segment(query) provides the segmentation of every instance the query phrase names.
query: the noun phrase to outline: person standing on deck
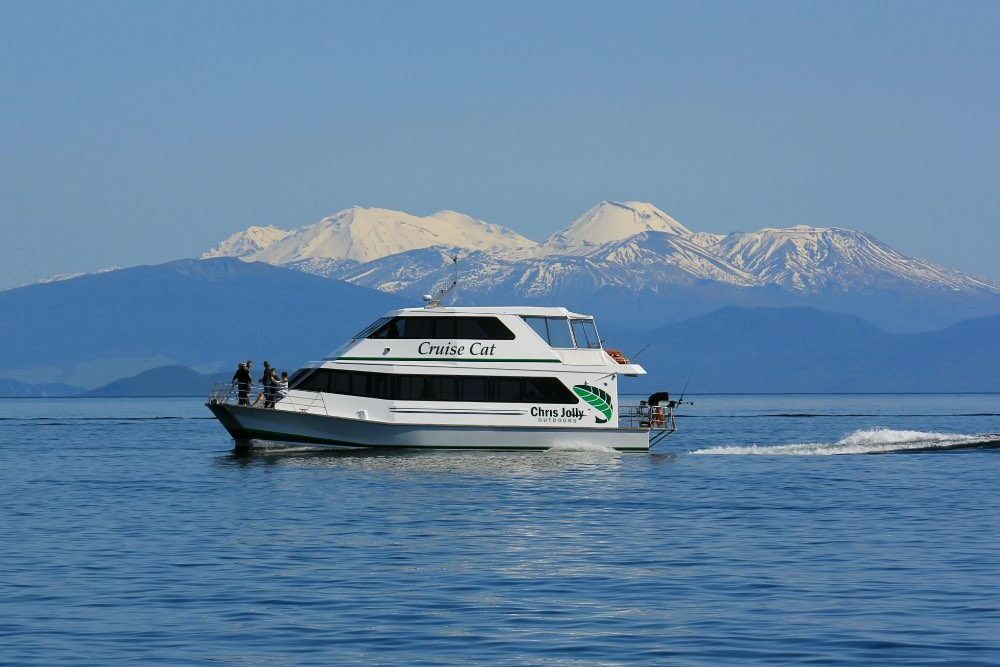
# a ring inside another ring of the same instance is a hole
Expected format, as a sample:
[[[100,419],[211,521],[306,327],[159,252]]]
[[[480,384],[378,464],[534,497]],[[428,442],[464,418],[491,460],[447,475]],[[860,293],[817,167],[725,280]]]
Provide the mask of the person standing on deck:
[[[266,371],[267,380],[265,386],[266,397],[265,404],[265,408],[274,408],[275,404],[278,399],[279,382],[276,369],[272,367]]]
[[[231,381],[237,385],[238,395],[238,405],[249,405],[249,394],[252,378],[249,369],[249,362],[244,363],[240,363]]]
[[[263,374],[259,381],[262,386],[262,391],[264,403],[264,407],[271,407],[274,381],[273,381],[271,365],[265,359],[264,364]]]
[[[282,371],[280,380],[278,380],[276,387],[276,397],[278,401],[288,396],[289,386],[289,377],[287,371]]]

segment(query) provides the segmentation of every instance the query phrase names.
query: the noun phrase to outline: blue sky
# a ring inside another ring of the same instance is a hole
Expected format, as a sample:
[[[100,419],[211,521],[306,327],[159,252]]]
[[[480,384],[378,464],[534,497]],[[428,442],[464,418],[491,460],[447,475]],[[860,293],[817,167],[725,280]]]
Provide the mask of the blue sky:
[[[0,195],[1,289],[46,275],[191,257],[249,224],[304,225],[351,204],[388,207],[423,214],[446,208],[468,213],[541,239],[604,198],[651,201],[695,230],[720,232],[799,224],[863,228],[899,250],[1000,279],[997,186],[1000,181],[1000,39],[1000,3],[847,2],[655,3],[480,3],[8,2],[0,3]]]

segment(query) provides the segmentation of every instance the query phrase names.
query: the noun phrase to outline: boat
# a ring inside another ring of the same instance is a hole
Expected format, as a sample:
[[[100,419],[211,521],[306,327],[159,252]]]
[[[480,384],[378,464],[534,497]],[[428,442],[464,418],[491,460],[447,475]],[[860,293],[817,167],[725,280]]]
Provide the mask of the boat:
[[[214,386],[206,405],[232,436],[238,450],[252,449],[259,441],[339,447],[504,450],[544,450],[554,448],[594,447],[627,452],[645,452],[676,429],[674,409],[678,403],[662,391],[632,406],[619,404],[620,378],[643,376],[647,371],[615,350],[604,348],[593,317],[558,307],[444,307],[432,300],[426,306],[391,311],[366,327],[330,355],[293,373],[287,394],[278,397],[257,386],[242,401],[236,385],[225,383]]]

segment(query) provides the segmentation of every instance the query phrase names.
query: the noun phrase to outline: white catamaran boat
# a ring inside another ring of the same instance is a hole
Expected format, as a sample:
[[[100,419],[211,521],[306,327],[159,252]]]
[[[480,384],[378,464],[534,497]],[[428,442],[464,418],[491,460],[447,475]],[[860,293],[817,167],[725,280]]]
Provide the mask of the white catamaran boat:
[[[249,400],[240,401],[236,385],[216,385],[206,404],[232,436],[238,448],[252,448],[254,440],[347,447],[538,450],[588,445],[642,453],[675,429],[673,409],[678,404],[662,392],[632,406],[619,405],[619,377],[645,375],[645,370],[615,351],[604,349],[593,318],[556,307],[441,307],[433,301],[426,307],[392,311],[367,327],[330,356],[293,374],[287,395],[249,404],[263,389],[253,388]]]

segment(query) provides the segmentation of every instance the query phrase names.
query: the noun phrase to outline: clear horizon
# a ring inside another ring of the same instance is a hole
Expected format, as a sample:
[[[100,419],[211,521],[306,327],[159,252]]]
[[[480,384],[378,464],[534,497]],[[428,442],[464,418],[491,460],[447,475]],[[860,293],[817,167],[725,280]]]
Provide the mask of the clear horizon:
[[[541,241],[603,199],[649,201],[694,231],[727,232],[802,224],[863,230],[903,253],[998,280],[995,188],[1000,172],[997,108],[1000,4],[758,2],[752,5],[673,3],[511,3],[501,6],[317,3],[278,6],[262,4],[10,3],[0,6],[0,80],[8,102],[0,108],[4,149],[0,164],[0,240],[10,251],[0,273],[0,290],[48,276],[193,257],[248,225],[303,226],[356,203],[425,215],[441,209],[460,211]]]

